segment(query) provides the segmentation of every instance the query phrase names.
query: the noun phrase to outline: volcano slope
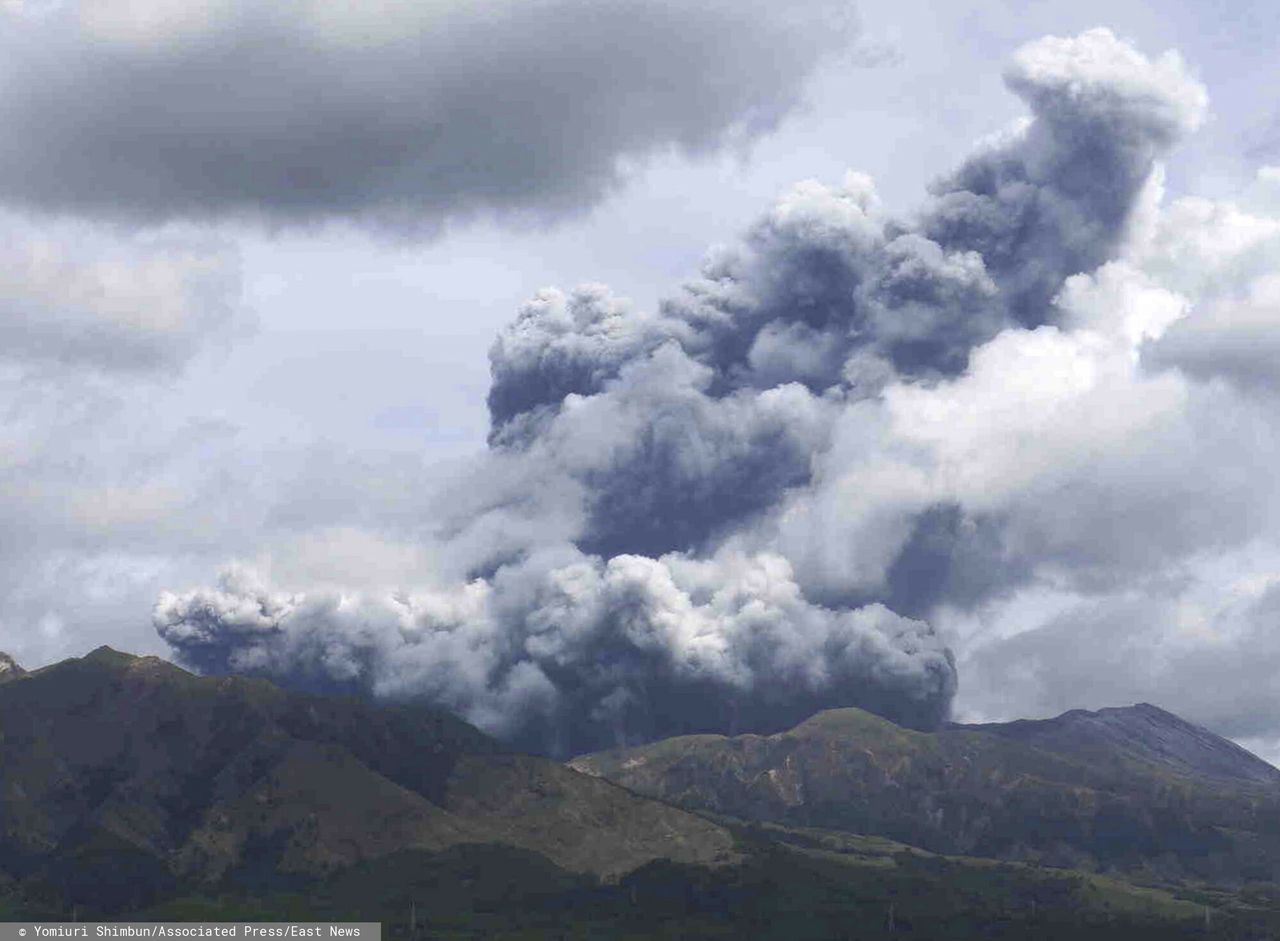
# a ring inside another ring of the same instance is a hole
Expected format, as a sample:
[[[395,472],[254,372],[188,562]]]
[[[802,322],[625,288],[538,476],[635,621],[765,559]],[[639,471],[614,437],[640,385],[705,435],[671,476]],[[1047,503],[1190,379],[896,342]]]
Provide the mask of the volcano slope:
[[[1097,941],[1202,937],[1206,912],[1231,937],[1280,936],[1280,887],[1256,884],[1233,891],[1201,887],[1140,887],[1098,874],[933,853],[881,838],[768,824],[749,824],[646,799],[601,778],[538,757],[510,753],[471,726],[439,710],[292,693],[259,679],[197,677],[164,661],[104,649],[28,673],[13,664],[0,674],[0,920],[52,919],[382,921],[389,938],[729,938],[796,939],[922,937],[1076,939],[1084,932]],[[856,711],[842,709],[752,746],[825,730],[845,742],[858,727],[909,742],[933,741]],[[798,751],[759,771],[786,809],[804,805],[807,793],[793,781]],[[1014,756],[1029,753],[1087,776],[1088,768],[988,730],[966,732]],[[697,739],[659,742],[648,749],[692,754],[696,743],[740,741]],[[992,751],[988,763],[1003,782],[1022,772]],[[1151,756],[1135,752],[1127,760],[1139,766]],[[1261,780],[1248,784],[1261,796],[1270,786]]]
[[[734,857],[733,839],[722,827],[542,758],[507,753],[491,739],[448,713],[411,706],[382,707],[356,700],[291,694],[265,681],[235,677],[200,678],[158,658],[133,656],[106,648],[32,672],[7,671],[0,692],[0,877],[101,911],[136,907],[184,886],[295,884],[402,851],[438,852],[461,845],[492,844],[539,856],[565,871],[609,881],[656,859],[711,865]]]
[[[856,708],[826,711],[777,736],[693,736],[579,757],[570,766],[681,807],[789,827],[819,828],[886,837],[934,851],[1180,880],[1205,880],[1227,884],[1280,879],[1280,771],[1234,744],[1152,705],[1142,705],[1093,713],[1077,710],[1051,720],[975,726],[951,725],[932,733],[909,730]]]

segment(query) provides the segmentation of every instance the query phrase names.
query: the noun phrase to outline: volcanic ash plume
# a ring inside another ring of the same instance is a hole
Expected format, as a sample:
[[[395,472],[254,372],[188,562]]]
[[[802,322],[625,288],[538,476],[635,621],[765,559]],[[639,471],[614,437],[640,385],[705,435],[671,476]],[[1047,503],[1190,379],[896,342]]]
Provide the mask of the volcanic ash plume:
[[[1160,156],[1200,120],[1206,98],[1173,55],[1150,61],[1102,29],[1070,39],[1046,38],[1019,50],[1007,72],[1007,84],[1029,106],[1029,119],[988,141],[939,184],[913,220],[886,218],[867,179],[854,173],[838,187],[799,183],[733,248],[718,252],[695,279],[653,313],[637,311],[599,286],[536,295],[493,345],[489,451],[467,478],[441,497],[437,529],[422,540],[443,563],[434,585],[395,592],[277,591],[243,567],[229,571],[218,588],[161,597],[155,626],[183,660],[205,671],[249,671],[292,683],[442,704],[519,746],[562,755],[679,733],[777,730],[821,708],[858,704],[906,724],[929,727],[945,718],[956,689],[955,660],[927,621],[940,606],[975,605],[1030,577],[1031,562],[1010,549],[1008,509],[996,496],[956,485],[945,451],[927,430],[981,374],[1017,367],[1026,337],[1051,347],[1076,327],[1063,285],[1104,268],[1123,251]]]

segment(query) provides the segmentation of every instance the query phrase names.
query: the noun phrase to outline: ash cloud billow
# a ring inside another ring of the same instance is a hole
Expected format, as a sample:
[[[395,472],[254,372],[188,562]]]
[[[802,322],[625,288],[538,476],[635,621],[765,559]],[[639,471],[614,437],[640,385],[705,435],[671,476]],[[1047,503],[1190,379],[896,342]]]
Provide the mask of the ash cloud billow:
[[[704,561],[678,556],[656,559],[625,554],[608,559],[560,553],[504,567],[489,581],[477,581],[458,591],[403,597],[351,597],[321,593],[293,596],[271,593],[242,572],[226,574],[218,590],[163,596],[155,613],[162,634],[190,664],[208,672],[245,671],[278,677],[303,687],[444,704],[519,747],[563,755],[607,745],[706,730],[782,729],[823,708],[857,703],[910,724],[935,724],[955,686],[951,657],[929,627],[875,604],[856,610],[830,610],[804,600],[785,560],[775,556],[727,557]]]
[[[245,568],[229,571],[218,588],[163,595],[155,610],[156,627],[182,660],[205,671],[248,671],[303,685],[441,703],[516,745],[562,755],[684,732],[776,731],[821,708],[858,704],[911,726],[928,727],[947,717],[957,686],[955,660],[931,620],[998,600],[1032,582],[1055,551],[1059,579],[1075,577],[1065,543],[1050,547],[1035,487],[1000,463],[1058,400],[1038,403],[998,389],[1033,362],[1063,396],[1101,376],[1127,396],[1139,349],[1182,311],[1118,260],[1148,224],[1159,158],[1202,119],[1206,96],[1173,55],[1149,60],[1103,29],[1072,38],[1040,40],[1018,51],[1006,79],[1030,110],[1026,121],[983,144],[906,220],[882,214],[869,180],[853,173],[838,187],[799,183],[734,246],[710,257],[700,275],[652,312],[636,310],[601,286],[539,293],[493,344],[490,451],[439,502],[438,527],[422,539],[441,562],[434,584],[383,593],[322,588],[278,589]],[[1132,298],[1151,315],[1136,326],[1088,320],[1117,297]],[[1149,411],[1178,392],[1156,379]],[[1115,440],[1133,431],[1116,417]],[[1024,474],[1041,481],[1033,454]]]

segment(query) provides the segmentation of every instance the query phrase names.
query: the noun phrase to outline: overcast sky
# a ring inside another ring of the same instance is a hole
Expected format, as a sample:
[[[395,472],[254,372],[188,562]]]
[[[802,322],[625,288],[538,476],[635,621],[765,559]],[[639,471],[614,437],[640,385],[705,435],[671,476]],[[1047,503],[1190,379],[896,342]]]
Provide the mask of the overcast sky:
[[[0,646],[30,668],[107,643],[196,665],[438,700],[497,733],[552,752],[734,719],[767,727],[824,705],[858,702],[907,721],[995,720],[1150,700],[1280,759],[1280,99],[1280,12],[1273,3],[1007,2],[680,0],[381,0],[356,6],[324,0],[2,0],[0,33]]]

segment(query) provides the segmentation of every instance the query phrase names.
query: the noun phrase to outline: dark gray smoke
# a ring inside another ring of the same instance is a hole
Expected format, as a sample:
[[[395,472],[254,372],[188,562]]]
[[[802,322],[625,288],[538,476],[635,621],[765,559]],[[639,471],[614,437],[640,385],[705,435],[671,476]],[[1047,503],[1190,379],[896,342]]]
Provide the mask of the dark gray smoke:
[[[727,558],[716,562],[619,556],[608,561],[566,556],[503,567],[489,582],[474,582],[457,594],[356,600],[317,592],[305,597],[274,595],[240,573],[229,573],[218,590],[166,596],[157,604],[156,624],[186,662],[206,672],[254,672],[313,689],[423,700],[454,709],[519,747],[561,755],[690,732],[782,729],[825,707],[860,705],[914,726],[938,723],[955,688],[951,657],[927,625],[874,605],[851,611],[823,609],[800,598],[784,559]]]
[[[1201,116],[1204,94],[1170,57],[1151,63],[1102,29],[1069,40],[1045,39],[1018,52],[1007,81],[1032,112],[1021,127],[987,144],[943,182],[914,221],[882,216],[868,180],[851,174],[839,189],[803,183],[655,313],[635,311],[600,287],[544,292],[527,305],[493,346],[490,455],[445,499],[434,545],[462,580],[382,599],[318,591],[288,596],[235,574],[218,590],[165,595],[156,608],[156,627],[186,661],[210,671],[239,670],[444,704],[523,747],[564,754],[684,732],[774,730],[826,706],[861,705],[910,725],[931,726],[945,717],[957,686],[953,658],[925,619],[941,606],[971,606],[1028,577],[999,511],[971,511],[923,472],[925,440],[902,431],[901,413],[949,378],[966,375],[976,349],[999,365],[1001,333],[1057,323],[1064,315],[1054,300],[1070,276],[1093,271],[1121,246],[1156,159]]]
[[[971,350],[1009,326],[1039,326],[1060,316],[1050,301],[1068,276],[1093,270],[1114,254],[1155,159],[1198,120],[1204,94],[1168,68],[1154,67],[1105,32],[1094,32],[1073,40],[1044,40],[1019,52],[1007,82],[1031,107],[1031,122],[968,159],[954,176],[934,187],[934,197],[914,224],[878,216],[869,180],[851,175],[840,190],[802,183],[750,232],[742,245],[713,261],[655,316],[634,315],[598,289],[535,299],[499,339],[492,353],[492,444],[521,449],[539,442],[569,396],[596,396],[651,418],[608,462],[584,474],[592,495],[587,543],[607,553],[691,550],[810,479],[812,454],[822,449],[821,430],[801,416],[761,407],[801,385],[809,408],[836,410],[896,380],[924,380],[963,372]],[[680,359],[691,392],[681,397],[666,380],[643,386],[651,374],[673,370],[659,359]]]

